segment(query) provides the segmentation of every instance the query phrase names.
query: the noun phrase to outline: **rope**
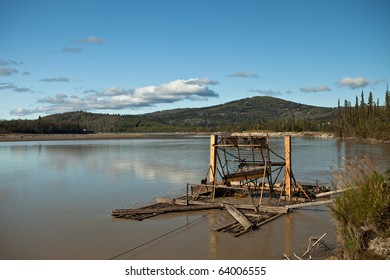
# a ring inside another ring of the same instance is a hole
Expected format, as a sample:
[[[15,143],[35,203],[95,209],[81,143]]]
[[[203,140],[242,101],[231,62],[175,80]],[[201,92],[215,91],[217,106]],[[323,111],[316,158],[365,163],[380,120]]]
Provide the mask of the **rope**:
[[[198,218],[184,225],[170,231],[159,236],[137,246],[123,252],[115,256],[110,258],[109,260],[112,260],[142,247],[153,242],[166,236],[177,231],[190,225],[210,215],[219,210],[215,210]]]

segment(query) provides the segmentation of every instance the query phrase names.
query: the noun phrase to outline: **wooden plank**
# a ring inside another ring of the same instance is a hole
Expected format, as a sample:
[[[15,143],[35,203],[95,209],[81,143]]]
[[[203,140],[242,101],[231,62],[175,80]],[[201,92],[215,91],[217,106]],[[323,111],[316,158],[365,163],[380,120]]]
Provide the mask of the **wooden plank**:
[[[111,212],[113,216],[120,215],[144,214],[161,213],[176,212],[195,211],[199,210],[218,209],[222,209],[223,207],[222,205],[218,204],[210,204],[206,205],[192,205],[187,206],[183,205],[169,205],[165,207],[159,208],[155,208],[133,209],[117,209]]]
[[[224,206],[218,203],[214,203],[196,200],[188,200],[188,203],[185,199],[174,199],[166,198],[158,197],[160,198],[156,198],[156,202],[159,203],[163,203],[175,205],[187,205],[187,202],[189,206],[190,205],[213,205],[211,204],[220,205],[221,207],[225,207]]]
[[[333,200],[323,200],[325,201],[320,201],[312,202],[302,203],[290,205],[285,206],[286,208],[293,209],[307,207],[316,206],[325,204],[329,204],[333,202]]]
[[[252,228],[253,226],[252,222],[247,218],[246,218],[244,214],[243,214],[238,210],[234,207],[232,205],[226,204],[225,207],[230,214],[243,226],[245,230]]]
[[[213,230],[217,231],[221,231],[227,228],[229,228],[235,225],[236,223],[237,225],[237,221],[235,221],[228,224],[224,225],[223,225]]]
[[[251,170],[233,173],[232,173],[225,175],[225,176],[223,181],[227,182],[242,181],[251,179],[262,178],[266,172],[264,172],[264,168],[263,167],[255,170]]]
[[[280,217],[286,213],[280,213],[276,215],[269,218],[268,219],[258,223],[256,223],[256,227],[258,227],[267,223],[275,219]]]
[[[347,189],[348,188],[344,189],[343,189],[332,191],[321,193],[314,195],[318,198],[320,197],[329,196],[335,194],[341,193],[346,191]]]

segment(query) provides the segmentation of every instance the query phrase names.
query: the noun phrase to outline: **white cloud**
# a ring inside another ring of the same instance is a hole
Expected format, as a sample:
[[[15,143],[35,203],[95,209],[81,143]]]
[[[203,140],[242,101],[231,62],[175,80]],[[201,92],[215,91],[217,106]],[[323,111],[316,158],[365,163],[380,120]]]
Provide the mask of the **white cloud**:
[[[15,108],[10,111],[10,114],[14,116],[22,116],[29,115],[35,113],[35,112],[36,111],[27,109],[21,108]]]
[[[366,79],[362,77],[353,78],[351,77],[345,77],[340,80],[341,81],[336,82],[336,85],[340,87],[349,87],[350,89],[363,88],[369,85],[369,81]]]
[[[88,91],[91,94],[82,98],[77,96],[69,96],[62,93],[40,99],[37,102],[45,105],[31,110],[27,109],[23,110],[19,108],[12,110],[10,113],[18,116],[36,113],[56,113],[79,110],[90,110],[109,109],[116,110],[128,108],[148,107],[163,103],[172,103],[183,100],[207,100],[210,98],[220,96],[216,92],[208,88],[208,84],[218,84],[218,81],[213,81],[208,78],[200,79],[177,80],[156,86],[154,85],[127,90],[122,88],[112,87],[100,92]]]
[[[218,81],[212,80],[206,77],[205,78],[197,79],[191,79],[187,80],[186,84],[204,85],[218,85],[219,83]]]
[[[258,78],[259,76],[255,73],[253,73],[245,71],[238,71],[232,74],[228,75],[228,77],[232,77],[247,78]]]
[[[68,82],[70,81],[69,78],[65,77],[57,77],[55,78],[48,78],[42,79],[39,81],[48,82]]]
[[[319,85],[321,86],[316,86],[304,88],[300,88],[300,91],[303,92],[320,92],[331,91],[331,90],[328,86],[324,85]]]

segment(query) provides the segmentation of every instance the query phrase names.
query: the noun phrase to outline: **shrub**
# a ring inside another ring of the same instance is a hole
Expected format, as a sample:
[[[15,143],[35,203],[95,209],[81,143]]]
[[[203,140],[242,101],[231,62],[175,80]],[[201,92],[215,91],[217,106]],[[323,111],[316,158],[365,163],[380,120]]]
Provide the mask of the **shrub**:
[[[390,191],[385,174],[380,173],[378,168],[374,162],[366,158],[359,160],[345,160],[344,168],[334,175],[336,187],[346,190],[342,195],[334,199],[334,203],[330,206],[331,212],[337,223],[337,233],[344,254],[344,258],[349,259],[361,259],[368,255],[365,252],[368,246],[368,242],[375,236],[390,237],[389,222]]]

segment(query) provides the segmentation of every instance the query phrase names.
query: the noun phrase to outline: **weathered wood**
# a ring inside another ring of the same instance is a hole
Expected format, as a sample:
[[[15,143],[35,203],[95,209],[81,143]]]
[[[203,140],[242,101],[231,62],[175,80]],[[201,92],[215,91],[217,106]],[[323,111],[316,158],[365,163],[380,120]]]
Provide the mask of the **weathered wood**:
[[[252,210],[256,210],[253,208],[257,208],[257,210],[261,212],[274,213],[287,213],[289,210],[289,208],[278,206],[260,206],[248,204],[232,204],[235,208],[239,209]],[[182,205],[186,205],[187,201],[182,199],[159,198],[158,198],[156,198],[156,202],[159,203],[171,204]],[[194,200],[189,200],[188,203],[190,205],[221,205],[221,208],[224,207],[223,203],[215,203],[202,201]]]
[[[216,145],[218,140],[218,136],[216,135],[210,135],[210,156],[209,175],[209,180],[210,184],[214,185],[216,181],[217,171],[217,149],[215,145]]]
[[[286,196],[289,200],[291,197],[291,184],[292,178],[291,167],[291,137],[290,135],[286,135],[284,139],[285,157],[285,164],[286,162],[285,171],[285,190]]]
[[[221,205],[222,208],[223,206],[223,205],[216,203],[212,203],[203,201],[195,200],[188,200],[188,203],[185,199],[176,199],[164,198],[158,197],[160,198],[156,198],[156,202],[159,203],[163,203],[175,205],[187,205],[187,202],[189,206],[190,205],[213,205],[213,204],[217,205]]]
[[[224,207],[219,204],[211,204],[207,205],[194,205],[190,206],[180,205],[171,205],[165,206],[167,207],[152,209],[154,208],[134,209],[117,209],[111,212],[113,216],[120,215],[144,214],[161,213],[159,214],[170,212],[176,212],[195,211],[200,210],[217,209],[221,209]]]
[[[247,217],[234,207],[232,205],[226,204],[225,207],[227,210],[244,228],[246,230],[253,227],[253,225],[252,223]]]
[[[293,256],[297,258],[298,260],[302,260],[302,258],[301,258],[297,255],[294,253],[293,252]]]
[[[282,213],[284,214],[289,212],[290,210],[289,208],[276,206],[260,206],[259,205],[258,210],[262,212],[273,213]]]
[[[234,222],[224,225],[221,226],[213,230],[217,231],[221,231],[234,225],[238,223],[239,222],[235,221]]]
[[[280,217],[286,213],[281,213],[279,214],[278,214],[269,218],[264,221],[257,223],[256,222],[256,227],[258,227],[267,223],[279,217]]]
[[[289,210],[290,209],[285,207],[279,206],[262,206],[264,205],[258,206],[256,205],[258,211],[262,212],[271,213],[287,213]],[[253,210],[254,206],[249,204],[233,204],[234,207],[238,209]]]
[[[228,232],[226,231],[233,232],[237,231],[238,228],[242,228],[242,225],[238,222],[236,222],[236,223],[222,230],[224,232]]]
[[[302,203],[290,205],[286,205],[285,207],[291,209],[301,208],[306,207],[316,206],[325,204],[329,204],[333,202],[333,200],[323,200],[325,201],[320,201],[312,202]]]
[[[224,176],[223,181],[226,182],[242,181],[247,180],[259,178],[262,178],[264,174],[264,167],[260,167],[260,168],[253,170],[251,170],[239,172],[227,174]],[[269,170],[267,170],[266,175],[268,171]]]
[[[310,252],[311,249],[316,245],[325,237],[326,233],[324,233],[321,237],[317,239],[317,241],[313,243],[313,244],[309,246],[307,250],[306,250],[302,256],[303,257],[309,252]]]
[[[315,195],[317,198],[322,197],[329,196],[335,194],[341,193],[346,191],[348,189],[341,189],[339,190],[331,191],[317,194]]]

